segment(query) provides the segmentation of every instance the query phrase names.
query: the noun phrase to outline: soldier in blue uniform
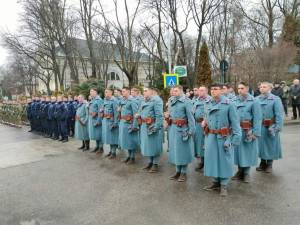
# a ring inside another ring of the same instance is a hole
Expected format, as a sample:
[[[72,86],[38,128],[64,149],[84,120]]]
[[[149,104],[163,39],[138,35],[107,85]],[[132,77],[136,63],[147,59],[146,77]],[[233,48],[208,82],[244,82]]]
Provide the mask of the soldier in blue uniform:
[[[198,101],[199,93],[199,91],[197,87],[194,87],[193,89],[193,93],[192,104],[194,105],[195,102]]]
[[[102,113],[101,112],[102,124],[102,139],[104,144],[106,144],[110,145],[110,152],[105,156],[110,159],[115,159],[116,157],[116,151],[118,146],[119,140],[119,131],[118,127],[119,123],[118,118],[118,103],[117,99],[113,96],[113,90],[108,88],[105,91],[105,95]]]
[[[58,126],[57,121],[54,115],[54,112],[57,105],[56,98],[57,97],[53,96],[51,98],[51,102],[48,109],[48,118],[50,122],[49,123],[50,130],[49,135],[50,133],[49,137],[54,140],[58,140],[59,138],[58,130]]]
[[[28,98],[27,101],[26,112],[27,118],[30,124],[30,130],[27,132],[32,132],[34,130],[32,116],[32,107],[33,103],[31,98]]]
[[[239,145],[241,137],[241,130],[239,124],[236,108],[232,102],[229,99],[222,95],[222,84],[211,84],[211,93],[212,99],[206,103],[205,110],[205,118],[203,123],[206,135],[205,140],[205,156],[204,175],[210,177],[214,177],[213,184],[204,188],[204,190],[220,190],[220,196],[227,196],[227,185],[234,172],[234,147]]]
[[[131,95],[130,97],[130,89],[126,87],[125,86],[122,90],[122,94],[123,98],[121,102],[120,103],[119,110],[120,114],[119,119],[120,119],[119,128],[119,144],[121,149],[123,150],[127,150],[128,152],[128,157],[123,161],[128,164],[133,164],[135,161],[135,151],[137,150],[139,141],[138,138],[138,127],[134,125],[133,120],[134,122],[134,115],[137,113],[138,109],[138,105],[137,103]]]
[[[186,174],[188,165],[193,160],[194,146],[193,136],[195,131],[195,121],[192,112],[192,105],[191,100],[184,96],[183,92],[183,88],[180,86],[175,86],[173,89],[173,95],[175,96],[170,99],[170,103],[169,134],[169,162],[176,166],[176,173],[169,178],[172,180],[176,180],[180,182],[185,182],[187,178]]]
[[[118,103],[119,104],[121,102],[122,98],[122,91],[121,90],[117,88],[117,89],[114,90],[114,96]]]
[[[235,163],[238,167],[238,172],[231,178],[234,180],[241,180],[246,183],[250,182],[250,166],[257,166],[258,150],[258,138],[261,134],[261,117],[262,117],[259,103],[253,96],[249,94],[249,86],[242,82],[238,86],[238,90],[239,96],[237,96],[235,103],[236,105],[240,124],[242,132],[242,139],[240,145],[236,147],[234,153]]]
[[[282,129],[284,121],[283,107],[280,98],[270,93],[273,85],[268,82],[262,82],[260,86],[260,91],[261,95],[257,97],[261,107],[262,115],[262,119],[261,136],[259,139],[259,157],[261,160],[259,167],[257,167],[257,171],[262,171],[268,173],[272,173],[273,160],[277,160],[282,158],[282,152],[280,138],[280,134],[279,134]]]
[[[75,105],[73,99],[71,95],[69,95],[67,100],[68,114],[68,118],[67,122],[68,126],[68,135],[71,137],[75,136],[74,135],[75,129],[74,131],[75,127],[75,120],[76,110]]]
[[[75,138],[82,141],[82,146],[77,149],[84,151],[88,151],[89,149],[89,143],[88,124],[88,120],[89,116],[88,111],[88,107],[87,103],[83,102],[85,101],[85,99],[83,95],[79,95],[78,97],[78,101],[76,113],[75,118]]]
[[[136,115],[136,120],[139,121],[140,129],[141,149],[142,155],[149,158],[149,162],[147,166],[143,168],[145,170],[151,172],[149,173],[154,173],[158,172],[158,168],[159,158],[162,152],[162,138],[161,133],[163,126],[163,103],[158,97],[153,95],[153,90],[150,88],[144,88],[144,100],[141,105],[137,114]]]
[[[170,96],[167,102],[165,108],[166,106],[166,111],[164,113],[165,124],[167,125],[163,126],[166,128],[167,136],[167,143],[168,145],[167,152],[169,152],[169,143],[170,145],[169,138],[169,134],[168,136],[169,132],[171,119],[170,121],[170,105],[171,101],[174,97],[173,90],[175,88],[171,87],[170,90]]]
[[[98,90],[94,88],[90,89],[90,94],[91,100],[89,104],[89,120],[88,124],[89,130],[89,139],[91,140],[95,140],[96,142],[96,146],[92,152],[95,152],[101,154],[105,151],[103,150],[102,135],[102,120],[103,119],[98,116],[100,111],[103,107],[103,102],[102,98],[100,98],[98,94]]]
[[[41,131],[42,133],[41,117],[41,103],[42,105],[40,97],[36,97],[35,110],[34,109],[35,115],[36,131],[40,133]]]
[[[226,97],[231,101],[234,102],[236,97],[233,90],[232,86],[229,84],[224,84],[222,88],[222,94]]]
[[[39,111],[38,111],[40,127],[40,131],[41,133],[39,134],[44,135],[45,133],[45,125],[46,115],[44,109],[46,101],[45,103],[45,98],[43,95],[40,99]]]
[[[66,142],[68,142],[67,126],[68,110],[67,106],[63,101],[63,100],[62,96],[58,96],[57,99],[57,104],[54,111],[54,117],[56,118],[58,127],[58,132],[61,138],[59,141]]]
[[[50,130],[51,130],[50,128],[51,124],[50,120],[48,116],[48,111],[51,103],[50,101],[50,97],[48,96],[46,96],[44,106],[43,104],[43,109],[44,121],[43,119],[44,127],[44,134],[46,138],[50,137]]]
[[[196,159],[200,160],[200,161],[199,165],[194,169],[198,172],[199,172],[203,169],[204,165],[204,141],[205,137],[202,125],[202,123],[204,119],[204,110],[206,102],[210,100],[211,98],[208,94],[208,89],[204,86],[200,86],[197,92],[198,92],[198,99],[194,101],[193,110],[194,115],[196,124],[195,127],[196,128],[194,138],[195,151],[195,155]]]
[[[131,95],[134,100],[135,100],[138,105],[138,107],[140,107],[144,99],[142,95],[141,96],[141,92],[140,89],[139,89],[135,87],[131,89]]]
[[[164,103],[163,100],[159,95],[159,90],[156,88],[152,88],[152,98],[157,102],[159,103],[157,104],[162,104],[164,107]],[[162,144],[165,142],[165,134],[164,121],[165,123],[164,117],[164,113],[163,116],[163,120],[161,129],[159,131],[161,140],[160,140]]]

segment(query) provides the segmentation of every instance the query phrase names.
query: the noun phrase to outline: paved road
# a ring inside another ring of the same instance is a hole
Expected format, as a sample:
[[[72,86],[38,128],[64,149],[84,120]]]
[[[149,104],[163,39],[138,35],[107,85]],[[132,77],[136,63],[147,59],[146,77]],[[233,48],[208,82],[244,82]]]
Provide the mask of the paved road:
[[[264,174],[253,172],[253,181],[250,185],[231,181],[228,198],[220,198],[217,193],[208,193],[200,189],[211,180],[193,171],[195,165],[190,166],[187,184],[182,184],[168,180],[168,176],[172,174],[174,168],[166,162],[166,153],[163,158],[163,166],[159,174],[148,174],[140,170],[144,162],[138,156],[138,163],[133,166],[126,166],[120,162],[122,153],[115,162],[99,157],[93,154],[81,152],[75,149],[79,143],[74,140],[64,144],[50,140],[28,133],[24,130],[0,126],[0,225],[116,225],[147,224],[158,225],[162,224],[183,225],[203,224],[208,225],[281,225],[285,224],[294,225],[300,224],[300,147],[300,126],[289,126],[285,128],[282,136],[284,149],[284,160],[275,163],[273,175]]]

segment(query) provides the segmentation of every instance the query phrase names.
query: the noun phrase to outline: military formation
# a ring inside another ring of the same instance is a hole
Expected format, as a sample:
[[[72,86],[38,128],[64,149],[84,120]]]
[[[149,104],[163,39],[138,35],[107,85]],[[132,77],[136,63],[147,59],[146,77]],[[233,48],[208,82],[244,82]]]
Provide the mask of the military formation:
[[[72,96],[62,96],[54,97],[56,96],[48,97],[49,96],[37,97],[37,96],[32,99],[27,99],[27,105],[26,112],[28,120],[30,123],[31,130],[28,132],[35,132],[44,136],[45,137],[61,141],[64,143],[68,141],[69,136],[74,136],[75,132],[75,119],[76,111],[78,103],[77,96],[73,100]]]
[[[166,140],[168,160],[174,167],[174,173],[169,179],[179,182],[186,182],[189,165],[195,160],[197,161],[196,171],[203,172],[204,176],[212,177],[212,184],[202,188],[207,191],[218,191],[221,196],[228,196],[227,190],[230,180],[234,180],[247,183],[251,182],[250,173],[251,167],[256,167],[260,158],[260,163],[255,171],[272,173],[273,161],[282,158],[280,134],[283,124],[283,108],[280,99],[271,93],[272,84],[268,82],[261,82],[260,87],[260,93],[259,97],[253,97],[249,92],[249,86],[242,82],[237,86],[238,94],[234,94],[233,88],[228,85],[216,83],[209,87],[201,86],[194,89],[194,96],[191,100],[185,95],[181,86],[174,86],[170,91],[170,97],[165,105],[155,88],[145,87],[142,96],[139,89],[125,87],[120,90],[114,90],[106,88],[103,100],[99,95],[96,88],[92,88],[88,100],[82,95],[67,98],[62,96],[56,97],[35,98],[28,101],[27,113],[31,126],[31,131],[39,132],[47,137],[64,142],[68,142],[68,136],[75,135],[76,139],[81,140],[82,144],[78,149],[85,151],[90,150],[90,141],[95,142],[95,148],[91,150],[97,154],[104,154],[103,145],[109,145],[109,153],[104,156],[115,161],[118,151],[126,151],[127,155],[123,162],[130,165],[135,163],[137,150],[149,161],[142,169],[150,173],[158,173],[160,169],[160,158],[163,153],[163,144]]]

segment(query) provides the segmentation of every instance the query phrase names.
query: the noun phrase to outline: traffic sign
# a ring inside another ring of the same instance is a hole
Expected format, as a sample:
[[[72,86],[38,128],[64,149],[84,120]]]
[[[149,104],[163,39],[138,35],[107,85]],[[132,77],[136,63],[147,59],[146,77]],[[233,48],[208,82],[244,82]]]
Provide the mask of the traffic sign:
[[[228,69],[228,63],[225,59],[221,61],[220,64],[220,70],[223,71],[227,71]]]
[[[178,66],[174,66],[174,73],[179,75],[177,76],[179,77],[186,77],[187,75],[187,66],[179,65]]]
[[[175,86],[179,84],[179,79],[178,74],[164,74],[164,88]]]

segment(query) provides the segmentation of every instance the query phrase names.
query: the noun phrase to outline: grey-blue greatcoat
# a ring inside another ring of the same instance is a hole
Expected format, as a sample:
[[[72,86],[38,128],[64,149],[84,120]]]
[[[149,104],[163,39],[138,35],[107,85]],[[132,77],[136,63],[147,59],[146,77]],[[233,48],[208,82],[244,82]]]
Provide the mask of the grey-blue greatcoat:
[[[180,127],[175,124],[170,124],[168,133],[169,139],[169,162],[176,165],[186,165],[192,162],[193,158],[194,150],[194,144],[193,137],[195,130],[195,122],[192,111],[192,104],[191,100],[184,96],[179,97],[170,97],[170,107],[169,105],[170,112],[170,118],[173,120],[179,119],[183,119],[187,121],[187,124]]]
[[[258,140],[257,138],[261,136],[261,128],[262,118],[260,106],[258,101],[251,95],[247,93],[247,97],[245,98],[241,96],[237,96],[235,102],[239,118],[239,122],[246,121],[251,121],[251,130],[246,130],[241,128],[242,133],[242,137],[240,145],[236,146],[234,153],[235,163],[237,165],[240,167],[245,167],[256,166],[257,162],[258,154]],[[251,134],[257,137],[253,139],[251,138],[247,138],[247,134]]]
[[[210,130],[219,130],[222,128],[227,128],[231,129],[231,133],[226,137],[219,134],[213,134],[209,133],[205,138],[205,156],[204,175],[206,176],[220,178],[228,178],[233,176],[234,170],[234,146],[240,145],[241,135],[241,130],[235,105],[229,99],[222,95],[219,102],[212,99],[206,103],[205,108],[205,120]],[[225,149],[224,144],[230,147]]]
[[[102,120],[98,115],[101,108],[102,106],[103,108],[103,101],[99,96],[95,96],[97,97],[92,98],[89,104],[89,121],[88,119],[89,134],[90,140],[92,140],[101,141],[102,137],[102,129],[101,124],[102,126]]]
[[[146,99],[142,102],[138,113],[141,117],[142,120],[146,118],[152,118],[154,122],[150,126],[143,122],[140,127],[141,149],[143,156],[159,156],[161,153],[163,148],[162,143],[162,139],[163,117],[163,103],[155,97],[148,98],[150,99]]]
[[[203,97],[199,97],[197,101],[195,100],[194,99],[193,110],[195,121],[195,133],[194,137],[195,153],[195,157],[204,157],[204,141],[205,137],[203,129],[201,125],[200,119],[204,119],[204,113],[205,115],[204,109],[206,101],[207,101],[212,98],[210,96],[207,96]]]
[[[119,123],[119,144],[122,150],[136,150],[138,147],[139,142],[138,137],[138,133],[137,126],[134,126],[133,121],[127,121],[123,119],[121,119]],[[130,96],[129,95],[128,99],[124,98],[121,101],[119,106],[121,114],[121,117],[128,116],[134,117],[138,110],[138,105],[136,101]]]
[[[79,140],[89,140],[88,127],[88,120],[89,116],[88,111],[88,107],[86,103],[79,103],[77,106],[76,114],[75,129],[75,138]]]
[[[119,135],[119,130],[118,125],[119,127],[118,114],[118,100],[114,97],[110,97],[112,98],[106,98],[104,99],[103,110],[103,114],[110,115],[111,115],[111,118],[105,118],[105,116],[102,120],[102,140],[104,144],[117,145],[118,145],[119,139],[118,141]]]
[[[262,119],[270,119],[274,121],[274,124],[270,127],[266,127],[262,125],[261,130],[261,136],[258,141],[259,141],[259,158],[266,160],[277,160],[282,158],[282,151],[280,137],[280,133],[279,133],[282,129],[284,121],[283,115],[283,107],[280,98],[270,93],[265,96],[261,95],[257,97],[258,100],[261,107],[262,115]]]

